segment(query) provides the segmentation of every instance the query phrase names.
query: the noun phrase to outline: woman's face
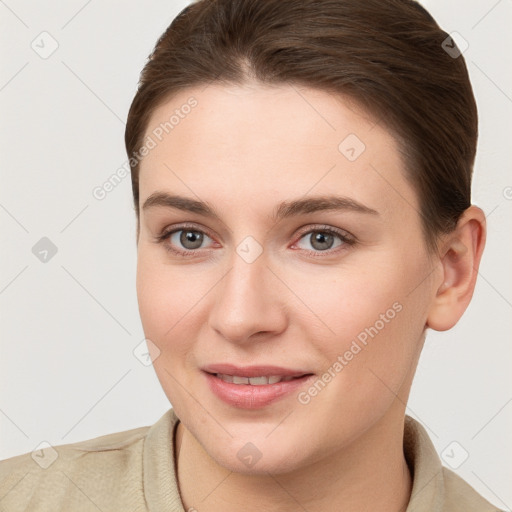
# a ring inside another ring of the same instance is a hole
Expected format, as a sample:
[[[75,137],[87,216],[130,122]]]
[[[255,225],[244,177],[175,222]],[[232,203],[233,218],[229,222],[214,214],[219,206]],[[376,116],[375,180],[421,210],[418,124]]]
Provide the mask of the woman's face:
[[[404,167],[394,139],[388,132],[344,100],[316,90],[285,86],[268,88],[257,85],[242,87],[211,86],[184,91],[154,112],[146,132],[148,152],[140,166],[140,233],[138,241],[137,293],[144,331],[154,355],[154,366],[164,390],[181,421],[214,460],[230,470],[248,473],[292,471],[348,447],[371,428],[399,427],[424,336],[429,309],[438,284],[423,241],[417,196],[405,178]],[[242,377],[287,375],[301,378],[273,384],[264,379],[246,380]],[[242,376],[241,380],[229,377],[217,378],[214,373]]]

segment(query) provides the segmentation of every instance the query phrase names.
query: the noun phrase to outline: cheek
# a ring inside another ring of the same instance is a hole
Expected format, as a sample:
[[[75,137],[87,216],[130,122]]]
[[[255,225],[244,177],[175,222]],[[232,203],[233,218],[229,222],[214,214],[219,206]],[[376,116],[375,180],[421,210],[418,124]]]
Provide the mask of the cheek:
[[[157,356],[153,361],[153,367],[163,389],[171,403],[177,408],[181,406],[183,386],[189,386],[187,369],[195,364],[190,359],[193,355],[194,333],[190,331],[191,321],[199,326],[194,320],[194,316],[197,312],[196,306],[201,296],[204,296],[205,290],[199,289],[195,279],[190,279],[189,275],[178,267],[172,268],[158,260],[150,253],[139,252],[137,267],[137,293],[140,316],[145,336],[157,347]]]
[[[161,350],[165,350],[166,340],[175,338],[175,334],[189,315],[193,314],[193,308],[203,290],[198,289],[197,279],[190,279],[188,272],[180,271],[179,267],[173,268],[163,264],[148,252],[139,251],[137,266],[137,278],[136,282],[138,302],[140,315],[146,337],[151,339]]]
[[[373,267],[344,268],[337,272],[324,272],[313,277],[306,275],[293,277],[291,281],[296,283],[297,295],[305,297],[304,303],[314,316],[322,320],[326,328],[319,334],[325,335],[328,327],[332,339],[348,340],[354,337],[377,322],[381,326],[381,315],[385,315],[389,311],[384,320],[389,318],[394,319],[397,307],[393,308],[394,303],[403,301],[403,295],[398,273],[385,269],[380,269],[373,265]]]
[[[323,360],[326,368],[332,368],[338,362],[334,371],[342,372],[344,377],[338,380],[339,385],[351,389],[365,384],[372,386],[377,378],[372,372],[379,376],[393,389],[397,389],[413,362],[426,321],[426,306],[425,291],[421,286],[412,292],[419,280],[414,277],[426,272],[424,265],[417,263],[396,265],[397,258],[389,258],[387,265],[382,259],[380,265],[375,264],[346,270],[340,278],[315,280],[315,287],[322,287],[323,293],[307,295],[309,308],[326,324],[326,328],[311,327],[308,336]]]

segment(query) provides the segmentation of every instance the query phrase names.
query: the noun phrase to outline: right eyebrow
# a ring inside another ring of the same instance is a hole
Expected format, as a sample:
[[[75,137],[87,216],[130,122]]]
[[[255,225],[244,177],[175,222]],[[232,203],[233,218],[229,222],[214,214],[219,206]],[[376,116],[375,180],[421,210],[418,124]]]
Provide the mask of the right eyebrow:
[[[173,195],[163,192],[155,192],[146,199],[142,208],[145,211],[151,208],[158,207],[172,208],[199,214],[208,217],[220,220],[220,216],[216,213],[215,209],[204,202],[185,197],[186,196]]]

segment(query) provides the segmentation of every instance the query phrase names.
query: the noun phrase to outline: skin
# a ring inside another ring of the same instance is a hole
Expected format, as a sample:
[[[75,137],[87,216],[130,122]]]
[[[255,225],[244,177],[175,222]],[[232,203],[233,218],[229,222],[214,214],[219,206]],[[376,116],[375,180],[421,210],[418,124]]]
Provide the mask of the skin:
[[[368,510],[403,511],[410,498],[411,476],[404,457],[402,444],[405,407],[427,328],[447,330],[457,323],[470,301],[485,240],[485,216],[475,205],[466,210],[455,231],[439,239],[440,254],[429,254],[423,239],[417,194],[408,183],[396,141],[388,131],[345,98],[312,89],[284,85],[272,88],[253,83],[242,86],[215,85],[185,90],[155,110],[148,126],[147,135],[193,95],[199,104],[140,162],[140,220],[138,236],[137,294],[145,335],[158,348],[154,366],[162,387],[181,421],[177,430],[177,473],[183,504],[201,511],[294,511],[303,507],[310,511]],[[320,377],[367,327],[373,326],[397,302],[402,308],[307,405],[299,402],[296,392],[268,406],[250,411],[225,404],[211,392],[199,368],[207,364],[230,362],[240,366],[261,363],[306,370]],[[378,215],[349,211],[317,211],[273,222],[269,217],[280,202],[335,193],[359,202],[377,211]],[[208,202],[219,214],[220,220],[166,207],[141,208],[146,199],[157,190]],[[180,243],[180,231],[161,244],[154,241],[159,234],[186,221],[207,234],[193,256],[184,257],[166,251],[165,242],[180,251],[194,246]],[[325,225],[349,234],[357,241],[352,246],[335,237],[324,251],[312,236]],[[367,147],[355,161],[349,161],[337,148],[348,134],[355,134]],[[236,253],[236,248],[247,236],[251,235],[264,251],[250,264]],[[236,454],[249,441],[263,456],[250,468]]]

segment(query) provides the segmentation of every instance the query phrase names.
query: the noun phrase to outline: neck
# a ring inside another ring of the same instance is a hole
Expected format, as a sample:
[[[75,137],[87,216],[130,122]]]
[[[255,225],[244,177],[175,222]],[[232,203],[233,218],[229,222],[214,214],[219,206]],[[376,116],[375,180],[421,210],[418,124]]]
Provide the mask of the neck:
[[[348,446],[311,465],[283,474],[252,475],[233,473],[215,462],[180,421],[177,428],[176,443],[177,476],[182,500],[186,510],[199,510],[203,512],[237,512],[242,509],[248,512],[266,510],[272,512],[295,511],[302,508],[310,511],[319,510],[330,512],[345,510],[378,510],[382,512],[399,512],[405,510],[410,499],[412,480],[403,452],[403,413],[390,418],[388,414]]]

